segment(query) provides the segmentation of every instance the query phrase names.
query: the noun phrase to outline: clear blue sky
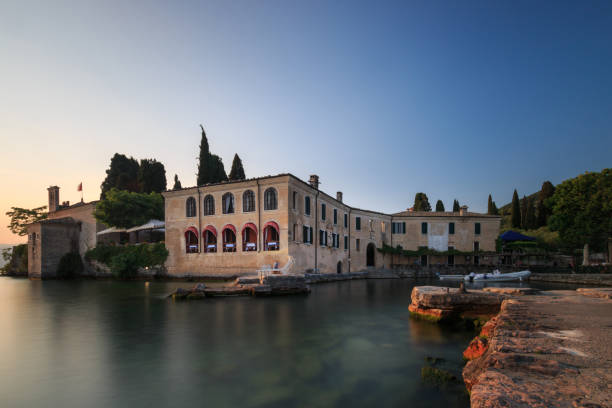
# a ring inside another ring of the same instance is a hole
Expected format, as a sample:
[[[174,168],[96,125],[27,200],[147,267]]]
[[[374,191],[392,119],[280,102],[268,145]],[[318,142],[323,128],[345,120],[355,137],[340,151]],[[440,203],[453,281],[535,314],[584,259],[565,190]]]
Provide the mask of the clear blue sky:
[[[519,1],[405,1],[401,2],[301,1],[148,2],[144,1],[0,1],[0,179],[2,187],[1,213],[11,205],[31,206],[46,203],[46,186],[60,184],[64,199],[80,199],[75,186],[83,180],[86,200],[95,199],[111,156],[117,151],[138,158],[153,157],[165,163],[169,183],[176,172],[185,186],[195,184],[200,122],[206,127],[212,151],[222,157],[228,171],[235,151],[242,157],[248,177],[290,172],[306,180],[310,173],[319,173],[325,192],[344,191],[345,202],[358,207],[391,212],[409,208],[418,190],[427,193],[432,203],[441,198],[448,209],[455,197],[475,211],[485,211],[489,192],[499,205],[508,202],[515,187],[521,195],[537,191],[544,180],[558,182],[586,171],[597,171],[612,165],[612,1],[567,2]]]

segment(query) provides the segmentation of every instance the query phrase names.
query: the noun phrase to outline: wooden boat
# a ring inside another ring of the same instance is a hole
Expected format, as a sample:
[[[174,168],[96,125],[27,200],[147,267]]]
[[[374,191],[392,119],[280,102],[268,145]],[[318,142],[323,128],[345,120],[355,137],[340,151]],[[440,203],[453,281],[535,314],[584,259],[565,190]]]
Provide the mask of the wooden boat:
[[[498,270],[496,270],[491,273],[479,274],[471,273],[468,275],[464,276],[464,280],[468,282],[485,281],[497,282],[504,281],[521,281],[526,280],[530,277],[531,273],[529,270],[525,270],[517,272],[506,273],[502,273]]]

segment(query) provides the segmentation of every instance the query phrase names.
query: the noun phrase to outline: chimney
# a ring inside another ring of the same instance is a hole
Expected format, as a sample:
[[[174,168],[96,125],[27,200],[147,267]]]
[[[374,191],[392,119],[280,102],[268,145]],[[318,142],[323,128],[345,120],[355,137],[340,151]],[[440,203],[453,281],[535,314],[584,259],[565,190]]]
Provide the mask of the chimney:
[[[50,186],[48,189],[48,209],[49,213],[55,212],[58,208],[59,206],[59,187],[57,186]]]
[[[340,191],[338,191],[336,195],[336,197],[337,201],[342,202],[343,200],[343,193]]]
[[[460,216],[467,216],[468,212],[468,206],[464,205],[460,207]]]
[[[309,182],[310,185],[314,188],[318,190],[319,188],[319,176],[317,175],[310,175]]]

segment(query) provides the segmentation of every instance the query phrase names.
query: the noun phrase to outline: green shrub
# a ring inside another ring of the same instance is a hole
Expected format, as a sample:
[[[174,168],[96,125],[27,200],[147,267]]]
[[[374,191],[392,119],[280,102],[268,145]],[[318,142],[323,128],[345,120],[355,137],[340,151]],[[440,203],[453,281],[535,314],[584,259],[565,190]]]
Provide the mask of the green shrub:
[[[68,279],[76,277],[82,274],[84,268],[81,257],[79,253],[75,251],[64,254],[59,262],[57,270],[57,278],[62,279]]]
[[[2,256],[6,264],[0,268],[0,275],[27,275],[28,271],[28,244],[21,244],[13,247],[2,250]]]
[[[119,246],[109,245],[101,245],[90,250],[86,254],[86,259],[91,260],[95,260],[109,266],[114,276],[120,278],[130,278],[135,277],[139,268],[150,267],[159,265],[163,265],[168,256],[168,251],[165,247],[164,243],[153,243],[151,244],[146,244]]]

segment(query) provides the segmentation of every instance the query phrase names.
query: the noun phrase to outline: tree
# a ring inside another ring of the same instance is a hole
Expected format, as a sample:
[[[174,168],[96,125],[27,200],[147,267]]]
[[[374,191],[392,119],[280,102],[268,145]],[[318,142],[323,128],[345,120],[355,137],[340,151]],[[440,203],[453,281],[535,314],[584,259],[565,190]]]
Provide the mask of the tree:
[[[132,157],[129,158],[122,154],[116,153],[111,159],[110,167],[106,172],[107,175],[101,186],[101,199],[103,199],[105,195],[110,189],[114,188],[136,192],[140,191],[140,186],[138,181],[139,165],[137,161]]]
[[[526,211],[525,220],[523,228],[527,230],[533,229],[537,229],[536,222],[536,218],[535,211],[534,200],[527,198],[526,201]]]
[[[459,212],[460,210],[460,205],[458,200],[456,198],[453,203],[453,212]]]
[[[240,158],[237,154],[235,154],[229,176],[229,180],[243,180],[246,178],[242,162]]]
[[[440,200],[439,199],[436,203],[436,207],[435,211],[438,212],[444,212],[445,210],[443,202]]]
[[[527,204],[528,204],[526,196],[524,195],[522,199],[520,201],[521,224],[521,228],[524,229],[528,229],[526,224],[527,222],[527,217],[526,219],[527,213]]]
[[[129,228],[146,223],[151,219],[164,219],[164,206],[163,197],[158,193],[137,193],[113,188],[107,192],[104,198],[97,203],[94,213],[94,217],[99,221],[110,227],[125,228]]]
[[[545,226],[551,214],[551,210],[545,204],[548,199],[553,196],[555,189],[554,185],[549,181],[545,181],[542,185],[541,190],[539,194],[537,205],[537,218],[536,222],[538,227]]]
[[[549,227],[554,231],[558,231],[562,243],[574,248],[580,248],[587,244],[594,251],[601,251],[606,248],[608,238],[612,236],[612,169],[608,168],[603,170],[599,173],[588,172],[572,179],[567,180],[557,186],[552,197],[545,201],[545,205],[553,210],[548,222]]]
[[[202,132],[200,147],[200,152],[198,162],[197,185],[200,186],[205,184],[222,182],[227,180],[227,176],[221,159],[219,156],[211,154],[209,150],[209,147],[205,131],[202,125],[200,125]]]
[[[159,193],[166,190],[167,184],[165,168],[163,164],[154,159],[141,159],[138,174],[139,192],[148,193],[155,192]]]
[[[415,197],[414,206],[414,211],[431,211],[431,206],[429,203],[427,195],[425,193],[419,192],[420,193],[416,193]]]
[[[27,235],[27,225],[47,218],[46,205],[32,209],[28,209],[17,207],[11,207],[11,211],[6,212],[6,214],[10,219],[10,223],[8,226],[9,230],[15,234],[22,236]]]
[[[498,215],[498,210],[496,204],[492,199],[491,193],[490,195],[489,193],[488,200],[488,205],[487,214],[492,215]]]
[[[511,227],[516,228],[520,228],[521,226],[521,213],[518,195],[517,191],[515,188],[513,195],[511,207]]]
[[[179,181],[178,176],[179,175],[175,174],[174,181],[173,190],[178,190],[182,188],[181,182]]]

